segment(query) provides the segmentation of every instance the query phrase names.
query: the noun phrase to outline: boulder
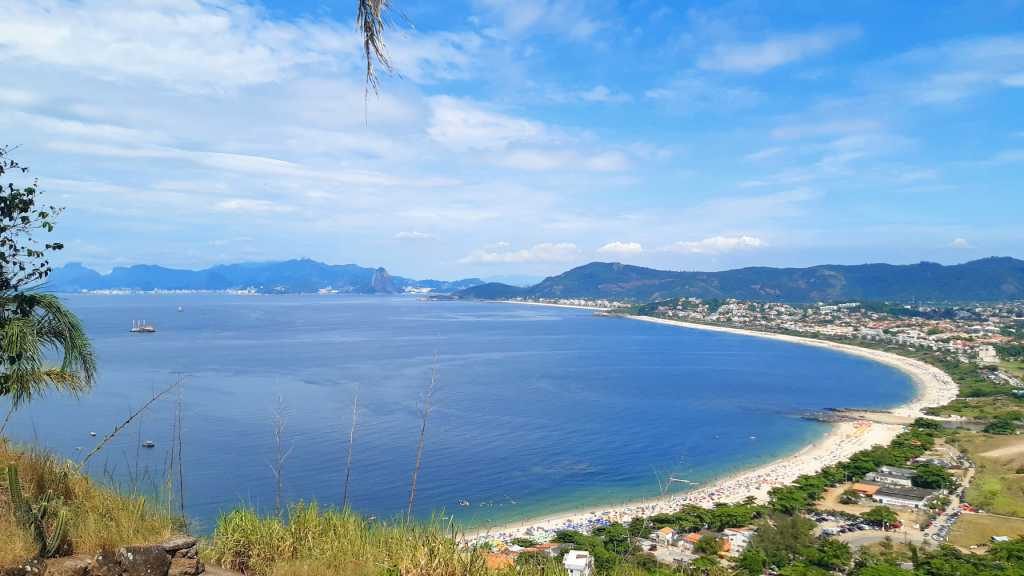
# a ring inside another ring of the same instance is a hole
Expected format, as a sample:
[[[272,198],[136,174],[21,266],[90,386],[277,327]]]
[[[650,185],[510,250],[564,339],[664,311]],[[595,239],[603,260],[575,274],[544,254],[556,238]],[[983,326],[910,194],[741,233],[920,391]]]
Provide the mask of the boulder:
[[[204,564],[197,558],[172,558],[170,566],[168,576],[198,576],[204,573]]]
[[[120,562],[124,576],[166,576],[170,566],[171,559],[161,546],[132,546],[119,549]]]
[[[172,558],[196,558],[198,550],[198,542],[196,538],[188,536],[175,536],[159,544]]]
[[[90,572],[90,576],[121,576],[122,570],[118,556],[118,551],[105,551],[97,554],[93,560],[92,566]]]
[[[47,576],[88,576],[93,562],[91,557],[80,555],[66,557],[54,558],[47,560],[47,568],[46,572]]]
[[[95,558],[90,576],[166,576],[171,564],[171,558],[160,545],[154,546],[132,546],[120,548],[115,552],[102,552]]]

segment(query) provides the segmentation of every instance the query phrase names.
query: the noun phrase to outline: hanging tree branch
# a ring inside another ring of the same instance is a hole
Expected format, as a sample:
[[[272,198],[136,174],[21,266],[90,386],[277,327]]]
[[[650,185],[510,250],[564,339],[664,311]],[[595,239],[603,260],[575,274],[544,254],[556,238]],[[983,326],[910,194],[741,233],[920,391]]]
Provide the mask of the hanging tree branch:
[[[390,0],[358,0],[357,25],[363,35],[363,49],[366,62],[366,80],[365,97],[369,95],[370,89],[377,95],[379,88],[379,81],[377,75],[378,67],[389,73],[393,70],[387,52],[387,48],[383,38],[384,29],[386,25],[385,16],[387,11],[391,8]]]
[[[137,417],[141,414],[152,404],[178,386],[178,381],[159,392],[152,397],[136,411],[130,415],[127,419],[118,425],[93,448],[82,460],[79,465],[82,469],[94,455],[101,451],[104,446],[108,443]]]

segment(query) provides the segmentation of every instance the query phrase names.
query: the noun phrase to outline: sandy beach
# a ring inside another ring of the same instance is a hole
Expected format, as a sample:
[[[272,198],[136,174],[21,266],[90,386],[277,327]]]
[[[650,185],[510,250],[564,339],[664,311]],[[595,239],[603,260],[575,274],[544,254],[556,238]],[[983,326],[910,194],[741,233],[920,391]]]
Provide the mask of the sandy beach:
[[[736,502],[752,496],[763,502],[772,487],[788,484],[800,475],[817,473],[823,467],[848,459],[852,454],[876,445],[889,443],[904,427],[897,425],[860,421],[835,423],[831,431],[821,439],[794,453],[761,466],[742,471],[687,492],[617,505],[577,510],[469,531],[464,538],[469,541],[504,540],[520,536],[544,536],[561,529],[584,530],[604,522],[627,522],[634,517],[674,511],[686,503],[709,507],[716,502]],[[927,407],[944,405],[957,396],[957,386],[949,376],[940,370],[923,362],[890,353],[810,338],[713,326],[642,316],[627,316],[635,320],[688,328],[725,332],[749,336],[774,339],[831,349],[863,357],[897,368],[910,376],[917,387],[917,395],[909,403],[890,409],[892,413],[912,417],[922,415],[922,410]]]

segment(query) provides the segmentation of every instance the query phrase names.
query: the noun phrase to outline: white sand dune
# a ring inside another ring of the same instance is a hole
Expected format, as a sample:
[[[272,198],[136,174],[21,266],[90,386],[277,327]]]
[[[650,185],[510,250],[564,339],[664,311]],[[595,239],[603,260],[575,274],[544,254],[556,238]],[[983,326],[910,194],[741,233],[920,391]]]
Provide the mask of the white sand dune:
[[[772,487],[788,484],[801,475],[815,473],[824,467],[847,459],[856,452],[878,445],[888,444],[904,427],[899,425],[857,421],[837,423],[825,437],[795,453],[769,463],[719,479],[712,484],[688,492],[614,506],[584,509],[474,530],[464,537],[468,540],[496,539],[503,540],[544,531],[553,531],[566,528],[585,528],[600,520],[627,522],[634,517],[674,511],[687,503],[710,507],[716,502],[739,502],[751,495],[763,503]],[[667,325],[753,336],[827,348],[863,357],[892,366],[908,374],[916,385],[918,393],[911,402],[891,409],[892,413],[913,417],[921,416],[924,408],[945,405],[957,396],[957,385],[946,373],[923,362],[886,352],[809,338],[690,323],[642,316],[628,316],[633,319]]]

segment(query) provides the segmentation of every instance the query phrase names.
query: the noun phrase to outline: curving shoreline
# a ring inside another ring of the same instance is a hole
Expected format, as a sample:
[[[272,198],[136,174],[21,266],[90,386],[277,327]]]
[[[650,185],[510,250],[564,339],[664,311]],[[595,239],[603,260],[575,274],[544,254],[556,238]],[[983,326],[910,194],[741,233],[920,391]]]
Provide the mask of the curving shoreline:
[[[900,425],[858,421],[833,424],[830,432],[820,439],[796,452],[762,465],[737,472],[718,479],[708,485],[687,492],[597,508],[590,507],[468,531],[464,538],[468,540],[508,539],[540,532],[589,526],[600,520],[627,522],[634,517],[673,511],[688,503],[709,507],[716,502],[737,502],[751,496],[765,502],[772,487],[788,484],[801,475],[815,473],[824,467],[847,459],[855,453],[879,444],[888,444],[904,427]],[[910,402],[890,409],[891,413],[911,417],[922,416],[924,408],[943,405],[957,397],[958,388],[953,379],[937,368],[926,363],[891,353],[811,338],[641,316],[623,316],[624,318],[672,326],[780,340],[798,344],[827,348],[863,357],[895,368],[910,376],[918,392]]]

